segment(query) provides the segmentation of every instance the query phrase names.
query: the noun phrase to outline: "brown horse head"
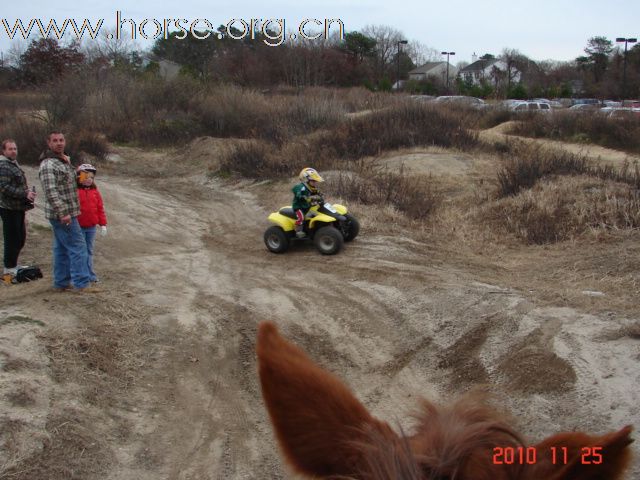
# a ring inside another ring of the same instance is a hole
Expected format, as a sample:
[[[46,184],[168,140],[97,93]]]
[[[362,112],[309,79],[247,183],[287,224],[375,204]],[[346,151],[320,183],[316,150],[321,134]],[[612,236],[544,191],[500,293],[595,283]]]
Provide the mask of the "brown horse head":
[[[263,321],[258,330],[257,351],[262,392],[279,444],[288,463],[298,472],[309,477],[333,479],[394,480],[616,480],[621,478],[630,460],[631,426],[602,436],[591,436],[580,432],[560,433],[534,445],[527,445],[503,417],[489,407],[481,397],[469,396],[442,408],[424,400],[415,433],[411,436],[399,435],[387,423],[374,418],[341,380],[316,364],[299,348],[283,338],[273,323]]]

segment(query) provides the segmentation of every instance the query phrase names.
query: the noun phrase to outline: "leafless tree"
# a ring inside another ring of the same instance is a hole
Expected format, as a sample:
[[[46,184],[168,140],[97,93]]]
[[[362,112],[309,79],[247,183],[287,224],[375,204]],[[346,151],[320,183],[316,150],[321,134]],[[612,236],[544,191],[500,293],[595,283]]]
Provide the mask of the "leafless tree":
[[[11,41],[11,45],[8,50],[4,58],[4,66],[18,67],[20,63],[20,58],[26,51],[30,43],[26,40],[20,39],[15,39]]]
[[[523,75],[526,75],[531,63],[530,59],[516,49],[512,49],[504,48],[499,58],[506,64],[506,71],[504,74],[504,80],[506,80],[506,86],[507,92],[511,87],[513,82],[517,79],[521,80]]]
[[[125,34],[120,38],[116,38],[116,29],[113,27],[103,29],[98,37],[94,39],[87,39],[82,42],[81,50],[85,55],[89,61],[93,61],[102,58],[112,61],[127,58],[133,52],[139,49],[137,42]]]
[[[374,59],[374,70],[376,74],[377,80],[382,79],[387,71],[387,69],[391,64],[394,57],[397,53],[398,45],[398,41],[406,39],[402,32],[389,26],[381,25],[368,25],[362,31],[363,34],[376,40],[376,55]]]
[[[416,40],[410,40],[408,44],[404,48],[405,51],[414,63],[418,66],[420,66],[428,62],[433,62],[441,60],[441,56],[439,51]]]

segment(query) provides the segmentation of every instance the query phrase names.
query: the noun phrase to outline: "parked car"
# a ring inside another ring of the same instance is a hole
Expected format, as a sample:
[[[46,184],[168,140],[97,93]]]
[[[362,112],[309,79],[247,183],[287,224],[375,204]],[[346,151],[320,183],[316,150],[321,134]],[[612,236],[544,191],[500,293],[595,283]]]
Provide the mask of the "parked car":
[[[443,103],[467,106],[480,109],[485,107],[486,103],[481,99],[475,97],[467,96],[440,96],[435,99],[435,103]]]
[[[635,118],[640,119],[640,108],[620,107],[604,107],[598,111],[608,116],[607,117],[615,119],[631,119]]]
[[[580,99],[572,99],[572,105],[579,105],[586,104],[591,105],[600,106],[601,104],[600,100],[593,98],[584,98]]]
[[[602,104],[603,104],[604,107],[622,107],[622,102],[610,100],[603,100]]]
[[[431,95],[419,95],[415,94],[417,95],[410,95],[410,99],[414,101],[421,102],[429,102],[435,99],[435,97]]]
[[[635,108],[640,108],[640,100],[624,100],[621,105],[622,107]]]
[[[600,108],[600,106],[596,104],[582,103],[580,104],[576,104],[570,107],[569,107],[568,111],[576,113],[586,113],[596,111]]]
[[[532,101],[519,101],[521,102],[513,103],[508,107],[511,111],[523,113],[524,112],[542,112],[547,113],[551,111],[551,107],[549,103],[544,102]]]

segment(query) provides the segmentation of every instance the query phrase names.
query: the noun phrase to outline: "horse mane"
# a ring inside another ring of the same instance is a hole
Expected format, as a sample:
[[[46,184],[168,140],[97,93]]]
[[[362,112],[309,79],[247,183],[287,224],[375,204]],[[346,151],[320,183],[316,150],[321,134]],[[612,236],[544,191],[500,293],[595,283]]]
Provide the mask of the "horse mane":
[[[259,325],[257,343],[258,367],[263,397],[281,449],[287,461],[295,471],[308,477],[329,479],[380,480],[619,480],[630,463],[631,426],[600,436],[593,436],[580,432],[559,433],[535,445],[527,445],[510,423],[510,419],[490,406],[486,394],[474,391],[449,404],[441,407],[424,399],[415,417],[417,424],[412,435],[398,434],[386,423],[374,417],[339,378],[313,362],[304,351],[282,337],[273,323],[265,321]],[[493,450],[497,448],[534,448],[538,460],[532,464],[496,464]],[[580,461],[584,448],[595,448],[602,454],[602,462],[587,464]],[[568,461],[558,464],[551,457],[551,447],[566,448]]]
[[[430,473],[433,478],[467,478],[468,472],[473,472],[473,479],[495,478],[495,467],[492,454],[495,447],[511,447],[516,448],[524,445],[524,441],[508,422],[505,415],[490,407],[488,394],[478,391],[473,391],[460,398],[452,404],[440,406],[422,399],[420,412],[416,415],[418,421],[416,432],[410,439],[414,452],[419,452],[418,459]]]

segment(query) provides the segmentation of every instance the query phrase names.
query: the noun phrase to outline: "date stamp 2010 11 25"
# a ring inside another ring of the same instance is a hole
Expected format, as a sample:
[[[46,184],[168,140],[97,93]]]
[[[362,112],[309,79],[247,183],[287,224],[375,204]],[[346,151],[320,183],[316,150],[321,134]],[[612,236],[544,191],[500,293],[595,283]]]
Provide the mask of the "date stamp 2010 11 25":
[[[535,464],[540,460],[539,456],[544,455],[545,459],[550,459],[553,464],[567,464],[570,460],[568,447],[563,446],[559,447],[553,446],[548,448],[548,452],[540,452],[534,447],[495,447],[493,450],[493,465],[531,465]],[[602,446],[589,446],[580,448],[580,462],[585,465],[591,464],[596,465],[603,463]]]

